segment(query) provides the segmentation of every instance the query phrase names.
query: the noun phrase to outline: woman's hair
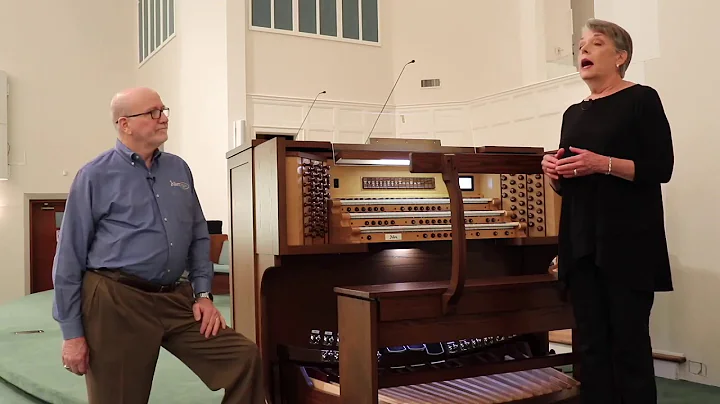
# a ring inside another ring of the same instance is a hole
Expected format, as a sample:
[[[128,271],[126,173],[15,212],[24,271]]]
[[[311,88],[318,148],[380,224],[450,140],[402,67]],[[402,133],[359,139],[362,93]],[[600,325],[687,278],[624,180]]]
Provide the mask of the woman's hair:
[[[631,36],[625,29],[614,23],[597,19],[590,19],[586,24],[586,28],[591,31],[603,34],[611,40],[618,51],[623,51],[627,52],[627,58],[624,64],[619,67],[619,74],[623,79],[631,61],[633,52],[633,45]]]

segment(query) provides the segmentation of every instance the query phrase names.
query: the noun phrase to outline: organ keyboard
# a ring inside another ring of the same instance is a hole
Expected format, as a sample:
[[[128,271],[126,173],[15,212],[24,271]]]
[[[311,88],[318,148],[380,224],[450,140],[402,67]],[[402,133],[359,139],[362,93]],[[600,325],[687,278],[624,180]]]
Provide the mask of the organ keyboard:
[[[260,344],[270,403],[442,403],[569,402],[577,397],[578,382],[558,368],[575,362],[572,355],[553,355],[549,350],[548,331],[573,327],[570,307],[558,297],[555,278],[548,271],[556,252],[559,201],[540,172],[541,148],[463,148],[428,145],[344,145],[321,142],[301,142],[275,138],[228,152],[231,211],[231,288],[233,327]],[[447,170],[448,155],[455,170]]]

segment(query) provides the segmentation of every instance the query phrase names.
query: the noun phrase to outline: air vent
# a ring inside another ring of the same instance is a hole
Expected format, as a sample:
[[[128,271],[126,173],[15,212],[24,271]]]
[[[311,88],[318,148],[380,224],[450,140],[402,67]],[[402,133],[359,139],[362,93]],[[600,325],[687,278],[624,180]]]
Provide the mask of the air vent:
[[[421,80],[421,88],[436,88],[440,87],[440,79],[425,79]]]

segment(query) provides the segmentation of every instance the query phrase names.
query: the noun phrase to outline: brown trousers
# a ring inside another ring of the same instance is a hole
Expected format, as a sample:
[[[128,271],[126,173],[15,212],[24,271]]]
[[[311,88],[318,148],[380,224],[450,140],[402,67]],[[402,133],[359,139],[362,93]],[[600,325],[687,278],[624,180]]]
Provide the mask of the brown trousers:
[[[254,343],[230,328],[219,331],[217,336],[206,337],[200,333],[200,322],[195,320],[192,311],[194,300],[191,284],[184,283],[172,292],[149,293],[121,283],[93,272],[87,272],[83,282],[82,307],[85,335],[89,349],[89,370],[86,376],[89,404],[142,404],[148,402],[160,347],[164,348],[184,363],[212,390],[225,389],[224,404],[265,404],[261,362],[258,348]]]

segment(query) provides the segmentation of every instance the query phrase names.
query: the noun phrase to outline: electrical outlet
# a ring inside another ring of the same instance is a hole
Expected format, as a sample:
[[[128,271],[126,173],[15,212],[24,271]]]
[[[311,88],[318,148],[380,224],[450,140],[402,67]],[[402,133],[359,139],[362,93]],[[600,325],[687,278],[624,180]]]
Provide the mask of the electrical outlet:
[[[703,377],[707,377],[707,368],[705,364],[700,362],[694,361],[690,361],[690,359],[687,363],[688,368],[688,372],[694,375],[702,376]]]

